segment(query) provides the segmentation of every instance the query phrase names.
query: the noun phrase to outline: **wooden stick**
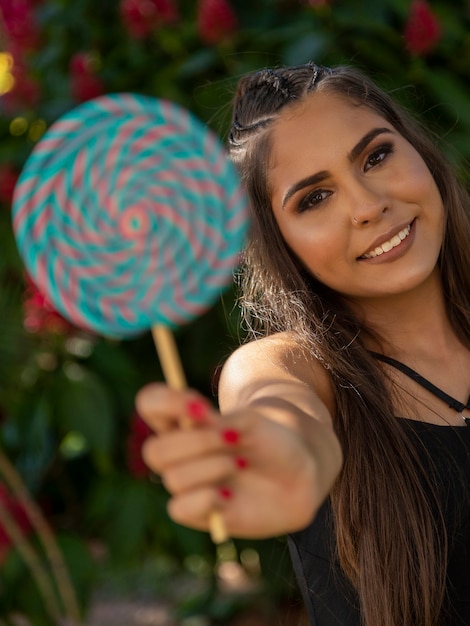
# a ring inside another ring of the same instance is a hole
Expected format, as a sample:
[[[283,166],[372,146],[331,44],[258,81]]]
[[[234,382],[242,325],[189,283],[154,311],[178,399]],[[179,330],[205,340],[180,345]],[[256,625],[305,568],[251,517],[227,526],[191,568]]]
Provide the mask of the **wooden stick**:
[[[165,380],[170,387],[176,390],[183,390],[187,388],[187,384],[183,368],[179,356],[173,334],[168,327],[161,325],[155,325],[151,328],[154,341],[160,361]]]
[[[178,390],[183,390],[187,388],[187,384],[174,337],[169,328],[163,325],[154,325],[152,328],[152,334],[166,382],[172,388]],[[219,511],[211,511],[209,519],[209,531],[212,541],[216,544],[224,543],[228,540],[228,536],[223,519]],[[192,424],[189,418],[182,423],[182,428],[190,428]]]

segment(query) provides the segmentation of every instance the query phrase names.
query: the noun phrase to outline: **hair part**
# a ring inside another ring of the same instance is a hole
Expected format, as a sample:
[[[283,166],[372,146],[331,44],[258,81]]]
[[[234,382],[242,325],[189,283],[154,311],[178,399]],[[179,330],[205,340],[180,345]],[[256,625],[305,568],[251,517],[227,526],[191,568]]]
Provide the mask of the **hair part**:
[[[304,66],[259,71],[240,80],[234,101],[233,122],[228,142],[231,157],[238,167],[252,205],[252,225],[240,277],[242,314],[252,336],[263,336],[289,330],[307,350],[322,362],[331,375],[337,407],[333,425],[344,451],[344,466],[331,494],[338,554],[342,567],[358,592],[365,626],[438,626],[445,600],[447,539],[445,526],[439,506],[439,496],[422,466],[410,436],[395,417],[392,389],[383,369],[370,355],[364,344],[364,337],[373,335],[354,314],[345,299],[310,275],[285,243],[278,228],[271,206],[268,170],[271,130],[281,111],[317,91],[337,94],[376,112],[391,124],[420,154],[435,180],[445,206],[446,226],[439,264],[449,317],[457,335],[470,349],[470,246],[469,199],[443,155],[420,124],[358,69],[342,66],[330,69],[310,63]]]

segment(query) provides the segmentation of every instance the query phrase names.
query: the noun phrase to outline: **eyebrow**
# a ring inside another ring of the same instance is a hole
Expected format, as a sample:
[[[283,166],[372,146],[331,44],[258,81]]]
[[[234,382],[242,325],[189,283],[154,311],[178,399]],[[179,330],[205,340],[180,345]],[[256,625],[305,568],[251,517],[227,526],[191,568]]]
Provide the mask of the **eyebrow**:
[[[316,184],[327,178],[331,174],[327,171],[323,170],[313,175],[307,177],[295,183],[289,188],[284,196],[282,203],[282,210],[293,195],[302,189]],[[372,140],[377,136],[384,133],[393,134],[392,129],[385,127],[379,127],[373,129],[363,136],[354,147],[353,147],[348,156],[348,161],[353,162],[358,157]]]
[[[384,127],[379,128],[374,128],[363,137],[352,149],[349,155],[348,154],[348,159],[352,162],[356,159],[373,139],[380,134],[386,133],[393,134],[393,132],[390,128]]]

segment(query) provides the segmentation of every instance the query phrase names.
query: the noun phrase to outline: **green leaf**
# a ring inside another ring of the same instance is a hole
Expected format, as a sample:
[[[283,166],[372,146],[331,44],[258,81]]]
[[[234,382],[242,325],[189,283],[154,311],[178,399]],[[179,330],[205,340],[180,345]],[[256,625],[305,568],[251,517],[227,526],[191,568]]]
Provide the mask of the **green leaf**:
[[[56,447],[56,440],[52,430],[52,408],[46,393],[35,397],[36,402],[29,404],[30,412],[22,414],[22,418],[19,422],[21,442],[21,448],[16,460],[16,465],[29,489],[33,492],[37,491],[46,470],[54,458]]]
[[[135,481],[129,481],[119,485],[119,503],[114,518],[110,520],[108,528],[109,536],[109,542],[112,552],[112,556],[121,559],[128,559],[137,554],[144,543],[146,527],[148,502],[152,494],[147,483]]]
[[[133,480],[124,476],[120,476],[108,481],[103,481],[94,488],[87,506],[87,516],[89,521],[103,539],[109,546],[111,559],[118,562],[128,560],[140,553],[146,543],[146,537],[149,530],[148,525],[148,509],[154,494],[154,489],[149,483]]]
[[[179,77],[183,79],[190,76],[204,72],[211,68],[217,60],[217,56],[215,50],[211,48],[206,48],[198,51],[184,60],[179,69]]]
[[[117,404],[122,412],[129,413],[133,410],[135,394],[142,383],[139,377],[137,367],[123,343],[104,339],[99,341],[95,344],[93,352],[87,362],[88,368],[94,372],[106,386],[117,398]]]
[[[432,95],[447,108],[448,112],[455,123],[459,123],[470,129],[470,98],[467,85],[462,82],[457,76],[454,76],[445,71],[434,68],[426,68],[425,73],[425,82],[424,87],[427,87]]]
[[[18,375],[16,368],[23,360],[32,345],[24,331],[22,321],[22,309],[21,305],[22,289],[22,285],[11,285],[4,281],[0,285],[0,317],[2,325],[2,334],[0,344],[0,385],[5,384],[9,384],[10,377],[17,377]],[[6,262],[3,248],[0,256],[0,272],[4,269],[2,265]],[[12,380],[12,382],[16,385],[16,381]]]
[[[96,564],[91,556],[89,548],[86,542],[78,537],[67,533],[61,533],[57,538],[57,542],[62,554],[76,595],[81,609],[85,608],[89,602],[92,590],[98,574]]]
[[[289,65],[293,65],[305,63],[311,60],[318,61],[324,57],[324,54],[330,43],[330,39],[325,33],[319,32],[311,32],[293,41],[285,50],[283,57],[285,64]]]
[[[103,471],[109,471],[115,438],[115,417],[113,403],[108,389],[94,373],[75,363],[68,363],[64,368],[60,396],[57,400],[57,414],[64,432],[75,431],[81,433],[86,440],[97,465]]]

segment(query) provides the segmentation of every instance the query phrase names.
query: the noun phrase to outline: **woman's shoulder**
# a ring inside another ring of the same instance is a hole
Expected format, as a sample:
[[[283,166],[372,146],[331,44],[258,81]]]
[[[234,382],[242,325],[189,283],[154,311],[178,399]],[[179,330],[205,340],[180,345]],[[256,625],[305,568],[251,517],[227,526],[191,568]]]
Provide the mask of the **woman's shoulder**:
[[[298,341],[293,334],[287,332],[283,332],[251,340],[241,345],[231,354],[227,360],[226,365],[232,367],[242,366],[244,368],[254,363],[258,365],[264,364],[268,367],[282,368],[290,370],[297,364],[304,366],[320,366],[320,363],[313,357],[307,351]]]
[[[311,389],[331,411],[334,404],[331,380],[324,366],[305,346],[301,345],[293,334],[284,332],[253,340],[243,344],[230,355],[223,367],[220,383],[220,390],[223,395],[237,393],[242,389],[246,389],[250,387],[269,386],[291,383]]]

